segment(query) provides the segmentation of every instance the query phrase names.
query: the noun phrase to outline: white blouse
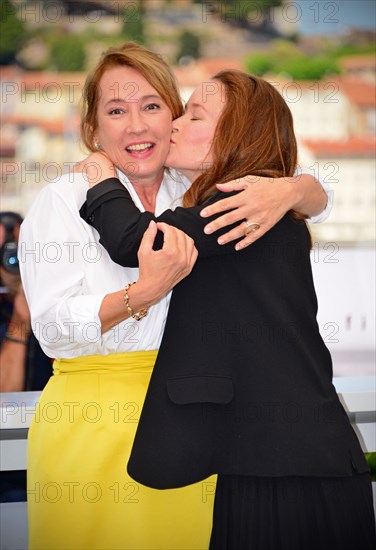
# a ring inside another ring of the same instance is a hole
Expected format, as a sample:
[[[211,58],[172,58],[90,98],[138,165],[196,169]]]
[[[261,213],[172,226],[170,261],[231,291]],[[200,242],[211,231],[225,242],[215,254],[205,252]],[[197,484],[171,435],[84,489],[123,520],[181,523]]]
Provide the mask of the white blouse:
[[[100,243],[98,232],[80,218],[79,209],[85,201],[88,186],[84,175],[68,173],[57,181],[49,184],[40,192],[21,226],[18,252],[23,285],[31,313],[32,328],[44,351],[48,356],[56,358],[69,358],[87,355],[158,349],[160,344],[165,324],[171,293],[149,309],[148,315],[139,322],[129,318],[101,335],[101,323],[98,315],[104,295],[123,289],[125,285],[138,279],[138,268],[123,268],[114,263]],[[188,180],[173,173],[172,177],[166,173],[156,198],[156,215],[181,204],[181,199],[189,184]],[[144,209],[133,187],[124,175],[119,175],[140,211]],[[327,218],[332,206],[332,192],[326,188],[328,195],[328,204],[325,211],[310,221],[319,222]]]

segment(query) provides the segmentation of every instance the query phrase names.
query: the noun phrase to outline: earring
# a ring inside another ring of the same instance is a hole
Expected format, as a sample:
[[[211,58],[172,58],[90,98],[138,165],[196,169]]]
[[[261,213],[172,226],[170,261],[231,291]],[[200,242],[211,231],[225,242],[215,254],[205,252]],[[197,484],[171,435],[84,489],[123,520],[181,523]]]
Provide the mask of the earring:
[[[100,143],[95,142],[94,145],[94,146],[97,151],[100,151],[101,150],[101,146]]]

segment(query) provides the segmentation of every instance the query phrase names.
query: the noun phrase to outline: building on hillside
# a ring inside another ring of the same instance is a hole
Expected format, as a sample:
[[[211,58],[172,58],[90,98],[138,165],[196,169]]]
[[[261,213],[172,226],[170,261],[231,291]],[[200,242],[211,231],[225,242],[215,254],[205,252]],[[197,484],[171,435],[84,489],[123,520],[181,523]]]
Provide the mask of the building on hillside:
[[[209,81],[215,74],[224,69],[229,69],[242,70],[242,64],[237,58],[221,58],[219,59],[203,58],[186,65],[177,65],[173,67],[173,70],[181,91],[182,96],[185,101],[189,98],[194,89],[203,82]]]
[[[342,140],[354,135],[371,135],[375,132],[376,124],[376,84],[369,81],[347,76],[315,81],[294,81],[277,78],[268,80],[274,84],[281,93],[291,109],[294,119],[296,133],[299,138],[315,140]]]
[[[330,183],[335,193],[335,207],[330,218],[325,224],[313,227],[315,238],[321,241],[330,241],[354,243],[359,241],[369,243],[374,239],[375,178],[375,141],[373,137],[375,126],[375,84],[352,77],[343,77],[335,79],[313,82],[296,82],[278,79],[271,80],[281,92],[292,110],[299,144],[301,165],[312,169],[316,175]],[[0,72],[1,122],[0,170],[2,182],[2,208],[20,210],[25,214],[37,191],[48,182],[52,181],[82,157],[84,153],[79,143],[79,106],[85,73],[26,72],[14,67],[3,67]],[[217,72],[225,68],[242,69],[239,60],[232,58],[218,59],[200,59],[186,66],[175,66],[174,70],[184,98],[187,99],[194,88],[203,81],[208,81]]]
[[[0,74],[0,84],[1,100],[0,115],[1,119],[0,128],[2,137],[0,149],[0,169],[2,188],[2,209],[16,210],[25,213],[39,189],[70,169],[71,165],[84,156],[79,143],[79,112],[78,108],[85,76],[83,73],[24,72],[14,67],[2,67]]]
[[[334,208],[328,220],[323,224],[319,224],[312,227],[314,239],[321,242],[329,242],[340,243],[344,245],[374,245],[375,241],[376,173],[376,139],[372,135],[362,137],[353,137],[340,141],[318,140],[303,140],[301,144],[301,155],[302,163],[312,168],[317,176],[329,183],[334,191]]]
[[[374,135],[376,130],[376,82],[373,82],[351,76],[352,77],[343,77],[338,80],[339,89],[344,96],[348,99],[350,106],[349,115],[349,135]]]
[[[376,81],[376,58],[374,54],[365,54],[363,55],[355,55],[341,58],[339,61],[340,65],[343,70],[345,74],[375,83]]]

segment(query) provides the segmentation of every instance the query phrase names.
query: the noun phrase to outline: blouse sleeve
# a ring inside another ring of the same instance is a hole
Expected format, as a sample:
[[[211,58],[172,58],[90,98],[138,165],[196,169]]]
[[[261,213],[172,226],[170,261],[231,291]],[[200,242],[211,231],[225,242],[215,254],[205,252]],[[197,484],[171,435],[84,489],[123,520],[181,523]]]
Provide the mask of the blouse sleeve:
[[[301,174],[309,174],[317,178],[327,195],[327,203],[325,208],[322,212],[317,215],[307,219],[306,221],[313,224],[320,223],[326,221],[330,214],[332,210],[334,201],[334,192],[329,183],[326,179],[322,179],[317,176],[316,175],[314,170],[307,168],[302,169],[298,168],[295,172],[296,177]]]
[[[101,324],[98,314],[104,294],[84,295],[85,279],[85,266],[75,258],[80,256],[77,251],[81,252],[83,243],[80,239],[82,219],[59,194],[52,192],[48,185],[40,193],[21,226],[18,251],[22,281],[31,314],[33,330],[45,353],[51,357],[61,356],[61,351],[69,351],[71,356],[75,348],[82,354],[89,353],[93,342],[87,338],[87,327],[95,325],[100,328]]]
[[[207,218],[201,218],[200,211],[208,204],[229,196],[231,194],[219,192],[204,204],[188,208],[177,207],[174,211],[167,210],[157,217],[151,212],[140,212],[135,205],[129,193],[117,178],[110,178],[98,184],[87,192],[87,201],[80,210],[81,217],[96,229],[100,236],[100,242],[108,252],[113,261],[123,266],[134,267],[138,266],[137,252],[143,235],[151,220],[167,223],[180,229],[194,239],[196,247],[201,257],[215,256],[222,254],[235,253],[234,242],[221,245],[217,243],[218,237],[239,224],[237,223],[226,227],[210,235],[206,235],[203,230],[206,224],[223,213]],[[154,248],[160,250],[163,240],[162,233],[158,232]]]

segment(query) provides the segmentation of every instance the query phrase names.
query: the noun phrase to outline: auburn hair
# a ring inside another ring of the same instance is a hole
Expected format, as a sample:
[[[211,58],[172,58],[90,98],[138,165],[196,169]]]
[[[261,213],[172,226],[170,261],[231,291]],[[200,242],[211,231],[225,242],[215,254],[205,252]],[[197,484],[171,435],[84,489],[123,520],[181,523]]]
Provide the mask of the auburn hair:
[[[90,151],[95,151],[94,136],[97,126],[97,108],[100,95],[99,83],[103,75],[107,70],[120,66],[130,67],[138,71],[160,95],[171,111],[173,120],[183,114],[183,106],[175,78],[170,68],[161,56],[133,42],[127,42],[118,47],[113,47],[104,52],[98,64],[88,76],[84,86],[80,129],[82,141]]]
[[[215,184],[219,182],[224,183],[248,175],[268,176],[273,178],[293,176],[297,162],[297,146],[294,132],[292,115],[285,101],[275,87],[263,79],[236,70],[225,70],[216,74],[212,79],[224,84],[226,99],[223,110],[217,124],[211,147],[211,163],[207,170],[198,177],[184,196],[183,203],[185,207],[201,204],[217,191]]]

